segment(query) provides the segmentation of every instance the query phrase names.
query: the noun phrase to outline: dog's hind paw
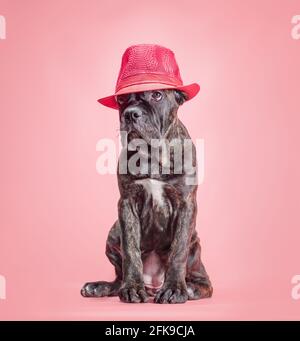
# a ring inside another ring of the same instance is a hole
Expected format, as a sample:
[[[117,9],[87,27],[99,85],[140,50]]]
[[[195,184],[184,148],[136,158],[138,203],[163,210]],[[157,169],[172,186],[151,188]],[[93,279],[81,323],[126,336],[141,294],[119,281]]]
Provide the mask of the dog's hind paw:
[[[97,281],[99,282],[89,282],[85,284],[81,290],[81,295],[84,297],[99,297],[112,296],[116,296],[118,293],[119,288],[121,283],[115,282]]]
[[[196,300],[205,298],[209,298],[212,296],[213,292],[213,288],[211,285],[207,284],[200,284],[189,282],[187,284],[187,288],[188,292],[189,300]]]

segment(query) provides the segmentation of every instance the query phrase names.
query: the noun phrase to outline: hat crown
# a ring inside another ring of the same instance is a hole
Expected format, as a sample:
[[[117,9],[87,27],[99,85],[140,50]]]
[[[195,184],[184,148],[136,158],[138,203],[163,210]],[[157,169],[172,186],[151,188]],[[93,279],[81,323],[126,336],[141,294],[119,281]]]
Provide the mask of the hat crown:
[[[144,82],[147,82],[147,75],[151,76],[156,75],[164,76],[167,80],[175,85],[182,85],[182,81],[178,65],[177,64],[174,53],[169,49],[159,45],[151,44],[140,44],[128,47],[125,51],[122,57],[122,61],[116,87],[116,91],[120,90],[127,82],[128,78],[139,76],[143,76]]]

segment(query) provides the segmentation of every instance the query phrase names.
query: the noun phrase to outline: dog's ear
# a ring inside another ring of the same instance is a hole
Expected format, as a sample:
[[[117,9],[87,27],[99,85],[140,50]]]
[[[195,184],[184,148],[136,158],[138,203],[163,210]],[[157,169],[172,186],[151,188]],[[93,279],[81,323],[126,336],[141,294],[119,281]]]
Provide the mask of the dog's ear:
[[[174,93],[176,101],[179,104],[177,105],[182,105],[188,98],[187,94],[182,91],[178,90],[174,90]]]

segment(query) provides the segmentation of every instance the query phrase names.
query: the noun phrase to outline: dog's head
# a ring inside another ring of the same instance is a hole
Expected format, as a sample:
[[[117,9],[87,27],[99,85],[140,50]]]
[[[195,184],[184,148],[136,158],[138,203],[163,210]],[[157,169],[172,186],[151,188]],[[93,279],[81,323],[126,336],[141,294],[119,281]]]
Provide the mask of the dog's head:
[[[168,129],[177,117],[177,109],[188,98],[184,92],[177,90],[170,89],[166,90],[157,90],[134,93],[126,94],[117,96],[117,101],[119,105],[120,123],[120,130],[127,132],[127,143],[134,138],[144,139],[147,143],[151,143],[151,139],[160,139],[164,137]]]

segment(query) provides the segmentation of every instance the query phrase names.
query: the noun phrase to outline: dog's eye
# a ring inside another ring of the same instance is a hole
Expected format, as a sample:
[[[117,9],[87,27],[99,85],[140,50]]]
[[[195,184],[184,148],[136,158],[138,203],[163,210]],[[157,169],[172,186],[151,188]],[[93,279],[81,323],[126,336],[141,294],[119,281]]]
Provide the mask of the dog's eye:
[[[152,93],[152,98],[156,101],[160,101],[162,98],[162,93],[158,91],[156,91]]]
[[[117,96],[117,101],[119,105],[120,105],[124,104],[127,100],[127,97],[129,96],[124,95],[121,95]]]

